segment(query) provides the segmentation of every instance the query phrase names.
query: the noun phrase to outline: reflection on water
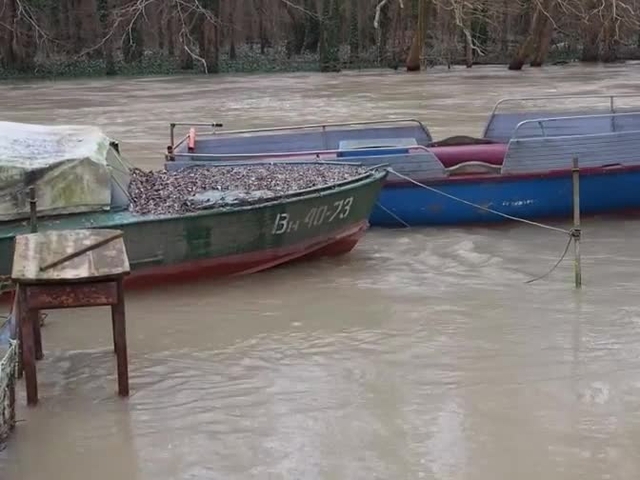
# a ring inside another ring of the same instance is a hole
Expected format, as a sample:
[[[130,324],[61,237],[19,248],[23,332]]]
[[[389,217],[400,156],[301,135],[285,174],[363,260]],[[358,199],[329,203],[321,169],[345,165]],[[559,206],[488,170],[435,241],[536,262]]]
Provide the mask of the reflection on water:
[[[286,478],[323,479],[419,478],[438,479],[636,479],[640,468],[637,446],[640,441],[640,305],[638,242],[640,221],[590,219],[584,226],[583,266],[586,285],[580,293],[572,289],[572,264],[567,259],[549,278],[528,285],[523,282],[546,271],[563,251],[565,239],[559,234],[519,225],[485,228],[373,230],[350,256],[288,267],[233,281],[166,287],[153,292],[128,294],[127,304],[132,396],[126,401],[118,400],[107,310],[102,309],[52,313],[44,330],[46,360],[39,364],[41,405],[19,411],[20,423],[7,449],[0,454],[0,479],[205,479]],[[637,92],[637,66],[574,66],[512,72],[495,68],[437,70],[415,75],[382,71],[325,75],[311,74],[92,80],[2,85],[4,120],[98,124],[120,141],[130,159],[142,167],[160,167],[170,121],[222,121],[230,128],[387,117],[416,117],[426,122],[436,138],[462,133],[478,135],[494,102],[500,97],[523,94]]]

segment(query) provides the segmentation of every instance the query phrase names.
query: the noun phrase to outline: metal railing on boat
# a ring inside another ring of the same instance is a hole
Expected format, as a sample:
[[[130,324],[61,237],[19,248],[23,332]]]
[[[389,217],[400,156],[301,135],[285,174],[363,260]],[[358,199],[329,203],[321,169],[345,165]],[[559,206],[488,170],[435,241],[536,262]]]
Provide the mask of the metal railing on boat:
[[[316,157],[309,160],[320,160],[321,156],[334,156],[340,153],[368,150],[374,150],[374,148],[369,149],[344,149],[312,150],[300,151],[278,152],[236,153],[232,154],[222,153],[191,153],[187,152],[170,154],[174,157],[205,158],[220,158],[224,159],[228,158],[233,159],[259,159],[268,162],[269,160],[290,157]],[[431,153],[428,147],[421,145],[413,145],[406,147],[409,151],[416,150]]]
[[[510,103],[522,105],[527,102],[554,101],[555,102],[551,109],[545,112],[548,114],[555,110],[561,113],[562,109],[558,109],[557,101],[584,100],[607,100],[606,108],[609,114],[616,114],[616,100],[629,99],[635,98],[639,100],[637,107],[627,107],[618,104],[618,108],[633,108],[635,113],[640,113],[640,94],[563,94],[559,95],[548,95],[524,97],[508,97],[502,98],[496,102],[489,116],[482,133],[482,137],[486,138],[496,116],[501,115],[507,115],[508,113],[504,111],[500,111],[501,108]],[[584,105],[571,105],[571,108],[594,108]],[[584,116],[597,115],[603,113],[589,114],[585,112],[584,115],[580,114],[571,116]],[[527,110],[517,109],[517,113],[526,113]]]
[[[609,100],[610,113],[615,113],[615,100],[621,98],[636,98],[640,99],[640,94],[596,94],[592,95],[578,94],[566,94],[561,95],[534,96],[528,97],[507,97],[499,99],[494,106],[491,112],[491,115],[497,113],[498,109],[505,104],[511,102],[522,102],[548,100],[561,100],[584,99],[605,99]]]
[[[403,123],[411,123],[417,125],[425,134],[428,138],[432,138],[428,129],[420,120],[413,118],[403,118],[399,119],[393,119],[346,122],[294,125],[290,126],[270,127],[223,131],[223,135],[239,135],[259,133],[320,129],[324,135],[328,129],[339,127],[354,127],[372,125],[391,125]],[[222,123],[210,122],[172,122],[170,125],[170,142],[168,156],[177,156],[174,152],[176,148],[184,143],[187,139],[189,135],[186,135],[175,145],[175,126],[206,127],[212,127],[213,131],[208,134],[217,134],[216,128],[222,127]]]
[[[353,162],[342,162],[334,158],[339,153],[343,153],[351,151],[361,151],[364,149],[350,149],[348,150],[318,150],[287,152],[266,153],[212,154],[176,153],[174,157],[186,157],[198,159],[203,158],[220,157],[222,160],[216,161],[215,165],[220,166],[224,166],[245,160],[248,161],[253,160],[265,163],[276,160],[286,160],[288,156],[292,162],[317,161],[330,164],[343,165],[353,165]],[[470,160],[459,164],[448,167],[441,166],[444,171],[453,174],[462,171],[466,168],[471,167],[483,168],[489,172],[499,173],[501,166],[479,161]],[[426,147],[422,145],[413,145],[407,148],[410,153],[417,153],[422,152],[431,155],[435,161],[440,162],[440,160]],[[322,156],[328,156],[330,160],[323,160]],[[381,164],[374,167],[384,167],[385,164]],[[228,163],[225,159],[229,159]]]
[[[516,126],[513,132],[512,139],[525,138],[528,136],[519,137],[518,132],[524,130],[529,125],[534,124],[538,126],[543,137],[547,137],[548,128],[545,128],[545,124],[568,122],[573,122],[581,120],[586,120],[611,119],[611,132],[597,132],[587,133],[583,132],[571,133],[562,132],[564,133],[555,136],[581,136],[600,133],[615,133],[618,131],[616,127],[616,119],[633,118],[638,118],[638,128],[629,130],[640,130],[640,108],[638,112],[608,113],[603,114],[581,115],[576,115],[552,117],[529,119],[519,122]]]

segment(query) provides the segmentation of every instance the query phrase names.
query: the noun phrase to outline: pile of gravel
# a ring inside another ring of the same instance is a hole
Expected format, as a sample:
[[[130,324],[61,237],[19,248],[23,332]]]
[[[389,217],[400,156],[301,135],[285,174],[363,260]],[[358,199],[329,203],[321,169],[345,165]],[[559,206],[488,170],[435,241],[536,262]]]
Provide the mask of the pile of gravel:
[[[204,204],[213,207],[243,203],[251,203],[257,200],[315,187],[324,186],[351,179],[366,173],[368,168],[354,165],[316,164],[262,164],[254,165],[206,167],[192,167],[172,172],[164,171],[145,171],[132,168],[129,189],[130,202],[129,210],[137,214],[175,214],[192,212],[202,208]]]

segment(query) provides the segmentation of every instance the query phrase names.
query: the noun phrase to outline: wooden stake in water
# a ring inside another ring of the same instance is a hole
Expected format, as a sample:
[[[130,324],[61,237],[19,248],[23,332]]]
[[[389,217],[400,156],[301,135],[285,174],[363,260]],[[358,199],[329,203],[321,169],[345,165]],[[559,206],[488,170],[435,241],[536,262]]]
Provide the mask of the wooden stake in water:
[[[572,174],[573,192],[573,213],[574,225],[572,233],[572,236],[574,240],[574,247],[575,259],[574,264],[575,286],[577,288],[581,288],[582,284],[581,267],[580,242],[581,236],[580,213],[580,201],[579,168],[578,157],[574,157],[573,160]]]

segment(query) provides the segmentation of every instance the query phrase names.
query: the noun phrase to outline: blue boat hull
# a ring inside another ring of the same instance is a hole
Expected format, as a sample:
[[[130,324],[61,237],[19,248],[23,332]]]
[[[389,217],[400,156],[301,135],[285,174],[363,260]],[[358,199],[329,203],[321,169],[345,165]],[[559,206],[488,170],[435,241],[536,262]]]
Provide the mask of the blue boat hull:
[[[567,172],[561,176],[523,176],[452,180],[443,182],[424,183],[445,193],[508,215],[527,219],[546,218],[560,218],[571,219],[573,210],[573,193],[571,173]],[[448,225],[503,222],[509,219],[465,204],[410,183],[394,184],[395,178],[383,188],[370,219],[371,226],[397,227],[406,224],[413,226]],[[621,171],[604,171],[580,175],[580,209],[582,215],[613,213],[640,209],[640,169]]]

